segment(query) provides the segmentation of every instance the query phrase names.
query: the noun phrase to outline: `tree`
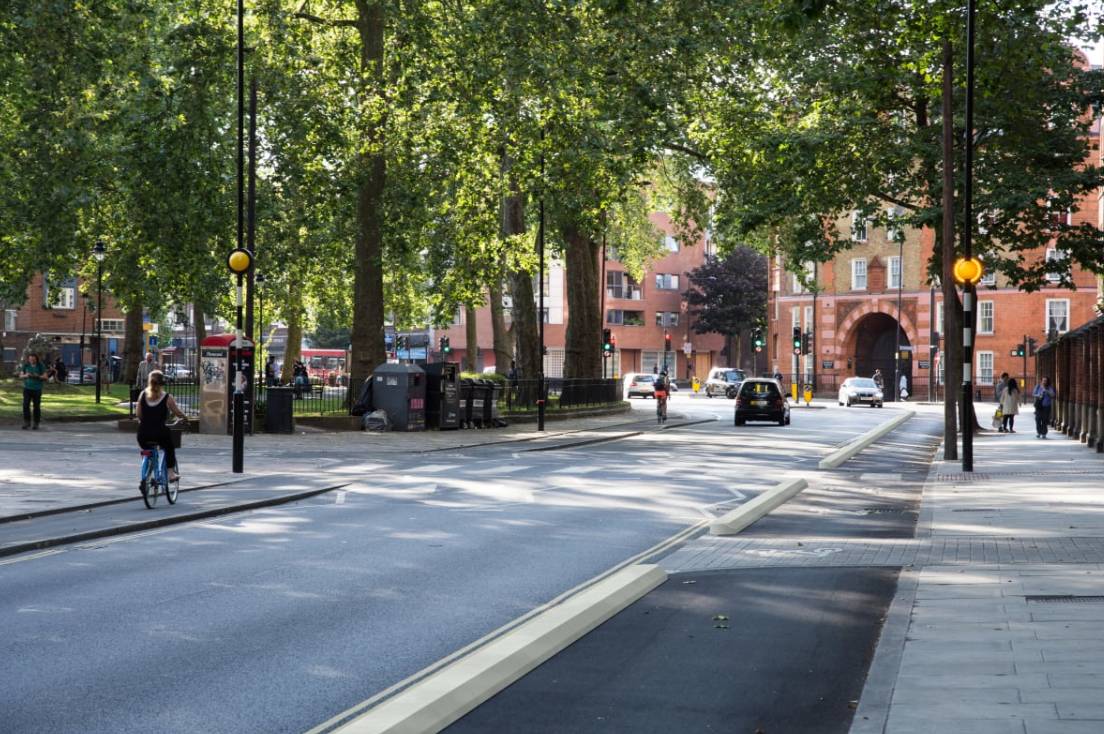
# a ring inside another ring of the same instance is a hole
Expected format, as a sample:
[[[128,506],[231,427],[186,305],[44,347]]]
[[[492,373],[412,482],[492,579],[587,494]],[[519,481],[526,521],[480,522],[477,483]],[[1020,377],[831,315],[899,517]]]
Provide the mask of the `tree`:
[[[688,303],[694,331],[699,334],[718,333],[726,337],[727,353],[736,360],[735,338],[747,333],[749,329],[765,322],[768,278],[767,260],[762,254],[748,247],[740,246],[723,258],[711,257],[702,265],[689,273],[690,285]]]

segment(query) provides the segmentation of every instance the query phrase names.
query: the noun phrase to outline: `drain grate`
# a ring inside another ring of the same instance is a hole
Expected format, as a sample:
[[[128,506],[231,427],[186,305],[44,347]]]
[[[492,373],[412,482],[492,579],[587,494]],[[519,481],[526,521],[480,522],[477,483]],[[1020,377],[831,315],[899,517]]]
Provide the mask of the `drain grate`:
[[[862,510],[867,514],[903,514],[909,512],[908,508],[900,507],[867,507]]]
[[[999,510],[995,508],[965,508],[961,509],[954,509],[950,511],[957,513],[974,513],[972,512],[991,513],[998,512]]]
[[[1104,603],[1104,595],[1029,595],[1024,597],[1027,603]]]
[[[975,481],[990,481],[991,475],[984,473],[974,473],[969,473],[941,474],[935,476],[933,481],[938,482],[952,482]]]

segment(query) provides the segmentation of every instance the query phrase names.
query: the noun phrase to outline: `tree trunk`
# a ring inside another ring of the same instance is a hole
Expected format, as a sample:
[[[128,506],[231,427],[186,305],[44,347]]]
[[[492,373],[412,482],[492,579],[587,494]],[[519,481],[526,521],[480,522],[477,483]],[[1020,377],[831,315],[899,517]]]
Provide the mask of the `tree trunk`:
[[[600,378],[602,373],[602,317],[599,304],[599,243],[573,226],[566,226],[563,232],[565,246],[566,264],[568,319],[566,334],[564,373],[565,378]]]
[[[376,120],[367,130],[364,148],[367,152],[360,155],[358,162],[359,183],[357,193],[357,230],[355,248],[353,322],[351,334],[350,384],[361,384],[386,358],[384,334],[383,248],[381,227],[385,181],[384,135],[382,122]],[[357,27],[361,42],[361,71],[363,78],[362,96],[379,97],[384,81],[383,75],[385,19],[384,4],[381,0],[355,0],[358,12]]]
[[[466,343],[463,370],[467,372],[476,372],[478,365],[478,342],[477,311],[474,306],[470,305],[465,307],[465,331]]]
[[[284,360],[280,378],[282,384],[292,384],[294,363],[300,359],[302,338],[302,294],[298,283],[293,282],[289,290],[287,306],[285,316],[287,323],[287,333]]]
[[[508,374],[512,355],[510,336],[506,328],[503,301],[503,285],[501,276],[495,275],[489,287],[490,309],[492,327],[493,349],[495,357],[495,372],[504,375]]]
[[[515,344],[515,357],[520,379],[536,379],[541,371],[542,359],[535,295],[533,288],[533,273],[520,270],[509,273],[509,286],[512,302],[512,328]],[[524,234],[526,230],[524,215],[524,198],[516,191],[516,182],[511,181],[512,193],[503,199],[502,232],[504,237]]]
[[[143,308],[141,302],[133,302],[128,304],[125,316],[125,331],[123,361],[123,378],[126,384],[132,386],[137,375],[138,363],[144,359],[143,348]],[[101,354],[106,358],[101,346],[97,345]]]
[[[946,39],[943,46],[943,80],[942,103],[943,145],[943,172],[942,272],[941,280],[944,308],[944,321],[942,325],[944,350],[943,356],[944,372],[944,458],[950,460],[958,459],[957,436],[957,394],[961,384],[962,374],[961,365],[962,357],[960,304],[957,296],[953,274],[953,265],[955,258],[954,163],[953,94],[953,52],[951,42]]]
[[[192,367],[196,376],[200,376],[201,364],[201,350],[200,345],[207,335],[206,333],[205,316],[202,304],[197,300],[192,303],[192,322],[195,339],[194,363]]]

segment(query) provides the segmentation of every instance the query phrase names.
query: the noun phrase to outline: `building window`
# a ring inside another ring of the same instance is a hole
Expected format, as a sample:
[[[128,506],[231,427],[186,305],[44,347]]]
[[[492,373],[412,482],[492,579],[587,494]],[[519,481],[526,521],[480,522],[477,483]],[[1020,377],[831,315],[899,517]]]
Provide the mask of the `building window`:
[[[985,269],[982,277],[979,282],[980,285],[993,287],[996,286],[996,271],[990,267],[989,263],[985,263],[983,261]]]
[[[668,327],[677,326],[679,321],[679,312],[661,312],[657,311],[655,315],[655,322],[657,326]]]
[[[677,290],[679,287],[679,276],[676,274],[657,273],[655,276],[656,286],[658,289],[665,290]]]
[[[993,353],[989,351],[979,351],[977,354],[977,381],[979,385],[989,385],[993,384]]]
[[[806,306],[804,309],[804,316],[805,330],[810,331],[814,330],[813,317],[813,306]]]
[[[606,273],[607,296],[612,299],[635,300],[642,300],[642,290],[640,286],[628,273],[617,271],[611,271]]]
[[[801,325],[801,311],[800,307],[794,307],[791,309],[792,321],[792,327],[800,329]]]
[[[851,290],[866,290],[867,286],[867,262],[865,258],[860,258],[851,260],[852,272],[852,279]]]
[[[76,298],[76,288],[77,284],[75,278],[70,278],[63,281],[58,286],[51,286],[48,281],[44,279],[43,286],[44,306],[48,308],[73,310],[75,308]]]
[[[629,311],[618,309],[611,309],[607,311],[606,323],[614,325],[635,326],[644,326],[643,311]]]
[[[978,322],[977,326],[979,334],[992,334],[994,331],[994,301],[979,301]]]
[[[123,319],[104,319],[99,322],[104,333],[124,333],[125,329],[125,323]]]
[[[1057,264],[1057,262],[1066,259],[1066,253],[1053,248],[1047,248],[1045,258],[1048,269],[1045,277],[1049,282],[1056,283],[1061,281],[1063,275],[1069,272],[1068,268]],[[1049,270],[1052,262],[1055,263],[1053,272]]]
[[[937,384],[943,385],[945,380],[945,374],[944,357],[941,351],[937,356],[938,371],[937,380]]]
[[[1048,299],[1046,302],[1046,310],[1047,318],[1046,327],[1047,333],[1064,333],[1069,330],[1069,299]]]
[[[667,250],[671,252],[679,252],[679,244],[677,239],[673,236],[669,235],[665,235],[664,239],[664,243]]]
[[[867,242],[867,220],[858,212],[853,212],[851,216],[851,240],[858,242]]]
[[[675,366],[676,360],[676,355],[674,351],[668,352],[661,350],[652,351],[647,350],[641,352],[641,371],[646,372],[658,371],[665,368],[671,369]]]
[[[889,259],[889,288],[896,289],[902,287],[901,257],[897,256],[891,256]]]
[[[936,302],[935,325],[935,330],[937,334],[941,335],[945,333],[944,322],[944,305],[942,301]]]
[[[4,331],[16,331],[16,326],[18,311],[16,310],[9,309],[4,311]]]

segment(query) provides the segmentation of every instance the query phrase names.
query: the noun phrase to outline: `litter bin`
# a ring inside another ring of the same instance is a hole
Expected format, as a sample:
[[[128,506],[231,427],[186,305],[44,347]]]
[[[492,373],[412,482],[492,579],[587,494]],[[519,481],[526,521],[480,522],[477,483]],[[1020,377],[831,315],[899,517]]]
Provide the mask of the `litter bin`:
[[[460,387],[458,382],[459,364],[451,362],[426,364],[426,423],[428,427],[443,430],[456,429],[460,427]]]
[[[264,429],[266,433],[283,433],[287,434],[294,433],[293,402],[294,388],[288,387],[267,387],[265,391],[266,399],[264,423]]]
[[[475,384],[473,380],[469,378],[462,378],[459,383],[460,391],[460,405],[459,422],[461,427],[471,428],[473,425],[473,410],[475,398]]]
[[[393,431],[424,431],[426,426],[426,379],[424,371],[419,366],[411,364],[382,364],[373,373],[372,399],[374,408],[384,410],[391,422]]]
[[[492,428],[492,412],[494,397],[493,381],[477,378],[473,383],[473,417],[475,424],[482,428]]]

